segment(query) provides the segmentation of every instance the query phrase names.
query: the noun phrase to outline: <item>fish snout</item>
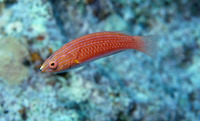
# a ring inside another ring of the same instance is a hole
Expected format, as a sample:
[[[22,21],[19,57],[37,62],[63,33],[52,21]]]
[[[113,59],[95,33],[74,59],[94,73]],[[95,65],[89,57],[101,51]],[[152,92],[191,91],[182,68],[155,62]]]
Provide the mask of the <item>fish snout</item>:
[[[41,66],[39,70],[42,72],[44,72],[43,66]]]

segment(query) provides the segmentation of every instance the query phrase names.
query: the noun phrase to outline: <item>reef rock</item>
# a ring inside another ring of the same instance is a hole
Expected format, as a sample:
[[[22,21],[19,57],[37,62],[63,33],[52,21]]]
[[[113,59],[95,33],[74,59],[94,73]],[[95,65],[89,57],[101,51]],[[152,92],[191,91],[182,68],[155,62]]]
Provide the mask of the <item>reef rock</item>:
[[[28,51],[25,45],[21,43],[20,42],[18,39],[11,37],[4,37],[6,38],[1,38],[0,45],[0,80],[6,81],[11,84],[17,84],[21,82],[28,77],[28,72],[29,74],[28,68],[24,65],[23,64],[24,59],[28,58],[29,56]]]

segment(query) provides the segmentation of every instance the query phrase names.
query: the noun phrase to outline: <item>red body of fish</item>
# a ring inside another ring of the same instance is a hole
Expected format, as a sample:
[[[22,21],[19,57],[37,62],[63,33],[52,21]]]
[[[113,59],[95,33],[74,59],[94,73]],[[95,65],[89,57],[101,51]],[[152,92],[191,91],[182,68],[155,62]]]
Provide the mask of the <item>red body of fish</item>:
[[[151,56],[153,56],[154,55],[156,51],[157,45],[156,41],[153,40],[155,36],[131,36],[117,32],[96,32],[98,33],[94,33],[83,36],[72,41],[66,44],[50,56],[44,63],[41,67],[40,70],[43,72],[59,72],[67,70],[71,68],[77,67],[87,62],[89,62],[97,59],[123,50],[130,49],[134,49],[142,52]]]

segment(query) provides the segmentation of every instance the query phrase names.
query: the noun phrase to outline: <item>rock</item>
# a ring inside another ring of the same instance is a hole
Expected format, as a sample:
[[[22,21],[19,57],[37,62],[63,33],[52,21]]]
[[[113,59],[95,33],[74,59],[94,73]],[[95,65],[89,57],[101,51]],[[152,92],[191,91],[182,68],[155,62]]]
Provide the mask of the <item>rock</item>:
[[[18,39],[11,37],[4,37],[6,38],[1,38],[0,45],[0,65],[0,78],[9,83],[13,85],[13,84],[17,84],[21,82],[28,77],[29,72],[28,68],[23,65],[24,58],[25,59],[29,57],[28,51],[25,45],[21,44]]]

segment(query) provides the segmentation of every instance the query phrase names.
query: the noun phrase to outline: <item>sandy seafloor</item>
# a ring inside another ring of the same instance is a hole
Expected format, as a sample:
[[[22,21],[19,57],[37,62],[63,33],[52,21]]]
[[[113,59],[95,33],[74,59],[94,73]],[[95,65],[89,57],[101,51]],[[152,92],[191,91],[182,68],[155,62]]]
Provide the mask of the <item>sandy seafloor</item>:
[[[0,0],[0,121],[200,121],[200,49],[200,1],[190,0],[127,0]],[[96,61],[83,66],[83,67],[59,74],[41,73],[39,69],[41,65],[47,57],[66,43],[74,39],[87,34],[101,31],[116,31],[130,34],[131,35],[158,35],[157,41],[159,46],[156,56],[152,58],[140,52],[133,50],[128,50]]]

